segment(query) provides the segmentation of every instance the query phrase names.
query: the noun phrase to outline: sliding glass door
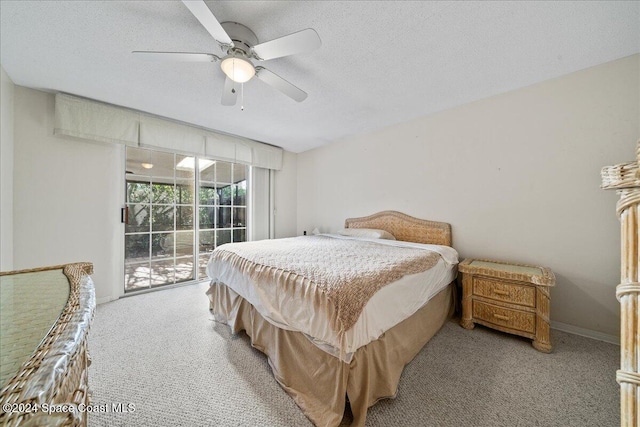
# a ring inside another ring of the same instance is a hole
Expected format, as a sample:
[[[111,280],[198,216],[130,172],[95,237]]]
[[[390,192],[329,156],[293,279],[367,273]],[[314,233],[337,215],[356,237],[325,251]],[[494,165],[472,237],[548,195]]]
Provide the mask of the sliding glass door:
[[[247,220],[247,166],[218,161],[206,168],[201,168],[199,178],[199,277],[206,277],[206,264],[213,249],[217,246],[231,242],[241,242],[246,240]],[[210,160],[200,159],[200,163]]]
[[[229,242],[246,240],[246,212],[247,166],[139,148],[126,148],[126,207],[122,217],[125,223],[125,292],[184,282],[206,278],[205,266],[210,254],[216,246]],[[196,259],[200,268],[195,268]]]

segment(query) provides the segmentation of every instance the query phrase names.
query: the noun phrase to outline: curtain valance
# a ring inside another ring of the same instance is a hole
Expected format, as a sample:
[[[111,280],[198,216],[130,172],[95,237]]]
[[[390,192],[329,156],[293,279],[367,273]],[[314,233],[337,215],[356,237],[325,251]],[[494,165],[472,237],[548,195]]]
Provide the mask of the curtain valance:
[[[283,149],[267,144],[182,123],[136,111],[70,95],[58,93],[55,99],[55,125],[54,134],[70,136],[89,140],[168,150],[193,155],[203,156],[270,169],[278,170],[282,168]]]

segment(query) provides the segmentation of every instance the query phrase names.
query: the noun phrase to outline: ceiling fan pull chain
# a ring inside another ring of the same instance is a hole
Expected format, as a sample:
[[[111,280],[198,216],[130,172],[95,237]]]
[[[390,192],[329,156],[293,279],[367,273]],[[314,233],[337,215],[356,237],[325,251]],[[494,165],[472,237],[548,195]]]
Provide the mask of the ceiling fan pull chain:
[[[244,83],[241,83],[241,111],[244,111],[244,92],[243,87]]]

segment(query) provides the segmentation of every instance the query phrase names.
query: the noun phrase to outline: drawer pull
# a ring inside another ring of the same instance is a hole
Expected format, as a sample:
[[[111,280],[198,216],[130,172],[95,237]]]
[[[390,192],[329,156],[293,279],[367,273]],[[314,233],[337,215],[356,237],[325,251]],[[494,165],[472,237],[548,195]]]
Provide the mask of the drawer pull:
[[[494,289],[493,292],[494,293],[498,295],[509,296],[511,292],[502,290]]]
[[[507,316],[506,316],[494,313],[493,316],[498,319],[506,321],[508,321],[511,319]]]

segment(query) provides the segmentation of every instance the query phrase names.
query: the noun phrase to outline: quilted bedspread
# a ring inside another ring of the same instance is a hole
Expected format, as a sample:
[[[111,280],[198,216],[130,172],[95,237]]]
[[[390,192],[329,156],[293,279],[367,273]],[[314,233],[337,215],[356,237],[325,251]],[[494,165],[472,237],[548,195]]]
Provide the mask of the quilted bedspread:
[[[379,289],[407,275],[423,272],[433,267],[442,256],[438,253],[416,248],[390,246],[368,241],[329,238],[325,236],[304,236],[290,238],[226,244],[215,249],[210,260],[214,273],[216,262],[228,263],[256,282],[257,286],[278,286],[280,291],[290,293],[292,301],[304,301],[326,311],[332,329],[341,336],[355,324],[368,301]]]

